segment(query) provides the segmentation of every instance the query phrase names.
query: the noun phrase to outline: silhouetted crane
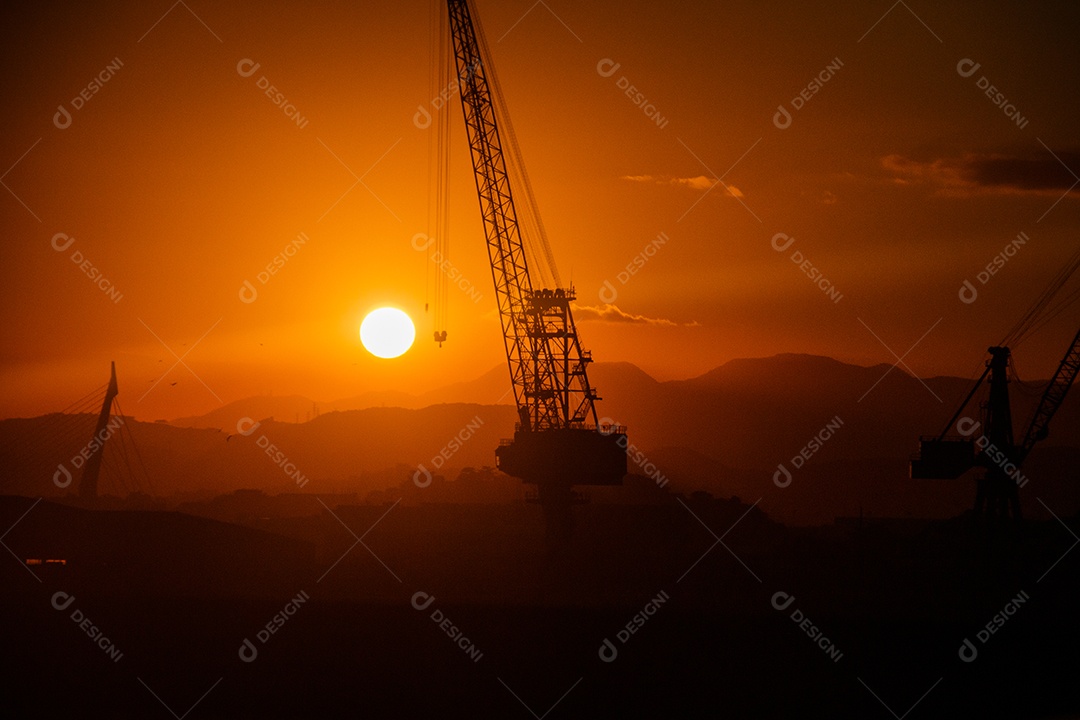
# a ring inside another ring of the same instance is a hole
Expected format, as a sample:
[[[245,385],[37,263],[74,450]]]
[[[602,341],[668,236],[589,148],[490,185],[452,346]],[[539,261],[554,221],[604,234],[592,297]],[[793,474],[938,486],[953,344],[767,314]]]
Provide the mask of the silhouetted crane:
[[[1080,330],[1074,337],[1043,395],[1019,445],[1015,441],[1009,390],[1010,344],[1016,345],[1028,333],[1035,329],[1076,299],[1075,294],[1052,309],[1049,303],[1080,265],[1079,252],[1058,274],[1044,292],[999,345],[988,348],[990,358],[982,375],[939,435],[920,439],[920,454],[911,460],[910,477],[918,479],[955,479],[974,467],[984,468],[983,475],[977,479],[975,506],[976,515],[1005,517],[1010,511],[1015,520],[1020,518],[1019,488],[1027,481],[1019,470],[1035,444],[1048,436],[1050,423],[1080,371]],[[980,420],[960,418],[968,404],[989,376],[990,391]],[[955,427],[960,436],[947,436]]]
[[[574,485],[619,485],[627,471],[626,438],[623,427],[599,428],[594,402],[599,399],[586,374],[592,355],[582,349],[572,315],[573,288],[534,289],[510,183],[503,141],[509,139],[511,155],[514,150],[512,129],[502,137],[496,119],[496,103],[501,104],[501,97],[482,33],[474,23],[468,0],[447,0],[459,88],[504,339],[504,345],[519,419],[512,440],[505,440],[496,451],[497,465],[503,472],[538,486],[538,499],[544,511],[550,538],[565,538],[570,529]],[[532,199],[526,185],[524,189],[529,205]],[[505,112],[498,121],[508,123]]]

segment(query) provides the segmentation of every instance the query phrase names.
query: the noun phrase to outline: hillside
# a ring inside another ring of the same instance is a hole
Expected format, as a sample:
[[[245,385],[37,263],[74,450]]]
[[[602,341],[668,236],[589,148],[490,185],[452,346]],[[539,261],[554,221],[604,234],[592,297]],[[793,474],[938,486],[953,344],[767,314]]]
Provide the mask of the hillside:
[[[780,355],[769,358],[734,360],[692,380],[659,382],[630,363],[596,364],[590,376],[602,397],[599,414],[629,427],[632,472],[665,476],[677,491],[702,489],[722,497],[737,495],[750,502],[760,497],[769,514],[784,522],[821,523],[840,515],[948,517],[968,508],[973,492],[970,478],[952,483],[908,480],[907,461],[921,435],[939,432],[971,385],[967,379],[943,377],[922,381],[890,366],[860,367],[813,355]],[[424,467],[453,478],[462,467],[492,466],[498,441],[512,435],[515,416],[509,397],[499,398],[503,370],[499,366],[474,380],[408,399],[407,407],[368,407],[322,413],[303,423],[292,422],[310,400],[301,397],[253,398],[229,404],[205,416],[168,423],[126,422],[149,472],[149,487],[124,485],[120,462],[106,462],[101,491],[122,496],[135,489],[160,495],[207,496],[249,487],[269,492],[334,492],[366,494],[399,486]],[[35,496],[60,494],[52,479],[58,465],[74,457],[90,435],[92,417],[51,416],[0,421],[0,465],[6,469],[0,491]],[[1026,508],[1044,513],[1034,494],[1064,513],[1076,509],[1068,471],[1080,454],[1080,402],[1073,394],[1056,417],[1051,435],[1031,456],[1027,470],[1032,481]],[[1038,388],[1030,383],[1013,391],[1017,432],[1032,412]],[[773,478],[782,465],[792,475],[786,487],[779,487]],[[362,404],[363,397],[318,405],[319,409]],[[492,402],[479,404],[464,401],[485,393]],[[269,417],[246,436],[252,422]]]

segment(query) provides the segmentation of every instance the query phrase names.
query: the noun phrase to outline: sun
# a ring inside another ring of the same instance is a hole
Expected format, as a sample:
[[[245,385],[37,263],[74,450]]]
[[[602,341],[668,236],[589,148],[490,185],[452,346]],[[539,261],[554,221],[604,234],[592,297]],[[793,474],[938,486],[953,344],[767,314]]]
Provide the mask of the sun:
[[[362,344],[369,352],[377,357],[386,359],[399,357],[411,348],[415,338],[415,328],[411,319],[404,311],[391,307],[382,307],[368,313],[362,322],[359,331]]]

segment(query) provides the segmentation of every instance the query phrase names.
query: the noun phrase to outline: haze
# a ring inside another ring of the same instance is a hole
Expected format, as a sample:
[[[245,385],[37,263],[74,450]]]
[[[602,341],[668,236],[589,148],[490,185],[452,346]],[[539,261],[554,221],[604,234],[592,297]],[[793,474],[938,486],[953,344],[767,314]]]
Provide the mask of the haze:
[[[562,276],[577,287],[582,339],[599,360],[633,362],[661,380],[695,377],[733,358],[802,351],[866,365],[903,359],[914,374],[967,376],[1076,247],[1077,56],[1075,7],[969,3],[922,7],[821,3],[765,8],[753,4],[641,3],[539,4],[483,2],[479,8]],[[428,91],[428,2],[229,5],[204,6],[127,3],[58,9],[30,5],[4,8],[3,147],[3,343],[1,416],[29,416],[60,409],[106,380],[109,360],[117,360],[125,412],[146,420],[200,414],[246,396],[293,393],[327,401],[378,389],[417,393],[476,377],[503,357],[463,129],[453,127],[450,259],[466,283],[449,288],[449,341],[438,348],[424,312],[426,259],[411,240],[426,228],[428,132],[418,111],[461,113],[456,95],[439,110]],[[418,323],[418,342],[403,358],[384,362],[363,352],[356,331],[365,312],[384,303],[405,309]],[[1048,377],[1070,332],[1063,316],[1017,353],[1026,377]],[[1009,247],[1012,252],[985,284],[977,276]],[[965,279],[979,290],[975,303],[959,300]],[[253,302],[244,302],[245,282],[258,292]]]

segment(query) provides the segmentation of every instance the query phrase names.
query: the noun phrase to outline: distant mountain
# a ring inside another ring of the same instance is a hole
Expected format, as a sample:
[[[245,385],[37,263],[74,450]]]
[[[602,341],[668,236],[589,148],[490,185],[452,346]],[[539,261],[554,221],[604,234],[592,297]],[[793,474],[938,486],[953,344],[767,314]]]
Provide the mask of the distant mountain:
[[[888,365],[861,367],[818,356],[786,354],[767,358],[735,360],[690,380],[657,382],[635,368],[633,373],[621,365],[597,364],[590,376],[602,391],[601,414],[628,426],[631,438],[642,447],[687,447],[721,461],[729,467],[767,468],[794,456],[830,422],[840,425],[818,453],[821,458],[906,457],[917,450],[919,435],[938,434],[972,386],[968,379],[941,377],[921,380]],[[1070,395],[1055,421],[1049,444],[1080,445],[1080,401]],[[1013,393],[1014,416],[1018,433],[1031,415],[1038,396],[1038,383]]]
[[[787,354],[766,358],[734,360],[694,379],[651,384],[637,379],[631,392],[623,392],[616,375],[605,378],[606,366],[597,364],[596,383],[610,387],[601,412],[628,426],[629,438],[678,487],[707,490],[720,496],[737,495],[748,503],[760,498],[769,515],[788,523],[826,522],[836,515],[943,517],[965,511],[972,503],[975,485],[970,475],[957,481],[913,481],[908,478],[907,460],[917,450],[919,436],[939,433],[971,388],[972,380],[944,377],[921,380],[888,365],[861,367],[818,356]],[[1051,435],[1032,454],[1026,467],[1032,489],[1040,478],[1040,498],[1064,514],[1080,510],[1080,487],[1075,487],[1071,469],[1080,458],[1080,395],[1070,395],[1053,421]],[[1013,385],[1012,400],[1016,431],[1022,434],[1045,383]],[[786,487],[780,489],[772,478],[782,465],[793,475]],[[1027,512],[1046,513],[1030,492]],[[977,416],[979,406],[974,400],[967,412]]]
[[[232,402],[201,416],[184,417],[169,421],[171,425],[179,427],[204,428],[219,428],[232,432],[239,417],[270,418],[283,422],[306,422],[317,415],[319,408],[318,403],[306,397],[295,395],[289,396],[256,396]]]
[[[325,405],[326,409],[339,410],[353,410],[374,407],[387,407],[420,408],[438,404],[461,403],[477,403],[490,405],[503,404],[513,404],[513,397],[510,393],[509,376],[505,365],[501,363],[474,380],[456,383],[424,393],[416,395],[387,392],[370,392],[351,398],[334,401]]]
[[[974,494],[970,477],[956,482],[909,481],[906,466],[922,435],[939,433],[972,385],[968,379],[939,377],[921,380],[888,365],[861,367],[818,356],[788,354],[765,358],[734,360],[694,379],[660,382],[630,363],[596,363],[589,376],[602,398],[598,416],[628,426],[631,473],[666,479],[675,491],[705,490],[721,497],[737,495],[750,504],[761,497],[764,510],[783,522],[826,522],[836,515],[949,516],[967,509]],[[251,398],[233,403],[207,415],[164,423],[126,422],[159,494],[215,494],[254,487],[270,493],[291,491],[365,494],[398,486],[424,467],[452,478],[460,468],[492,466],[499,439],[512,436],[515,416],[504,367],[498,366],[474,380],[415,396],[366,395],[318,406],[320,415],[298,425],[317,405],[303,397]],[[0,421],[0,492],[40,495],[60,493],[51,480],[59,464],[74,458],[91,434],[93,417],[50,416]],[[1053,422],[1051,435],[1032,455],[1026,468],[1040,498],[1062,515],[1078,507],[1071,471],[1080,456],[1080,392],[1072,393]],[[1040,394],[1038,382],[1012,385],[1017,434],[1022,433]],[[238,420],[264,421],[247,436],[237,431]],[[773,479],[778,472],[791,474],[782,488]],[[359,409],[326,410],[375,403]],[[1032,498],[1026,505],[1042,512]],[[119,453],[105,468],[119,463]]]
[[[349,492],[361,494],[410,480],[421,464],[434,475],[469,466],[494,466],[494,449],[502,438],[512,436],[515,413],[511,407],[455,404],[432,406],[418,410],[383,408],[328,413],[302,424],[265,420],[254,426],[245,425],[248,435],[239,434],[236,423],[244,416],[224,418],[226,429],[179,428],[165,423],[142,423],[126,417],[122,428],[110,439],[102,474],[101,493],[122,495],[135,490],[162,495],[214,495],[248,487],[271,492]],[[58,466],[63,463],[73,474],[70,490],[76,489],[81,473],[76,459],[92,433],[94,416],[51,416],[0,421],[0,493],[50,497],[67,492],[53,482]],[[146,473],[141,473],[138,457],[145,463]],[[142,481],[149,475],[149,487]],[[130,446],[138,447],[137,457]]]
[[[348,398],[329,401],[316,401],[303,396],[255,396],[234,401],[203,415],[178,418],[167,422],[172,425],[180,427],[224,429],[230,432],[237,418],[271,419],[286,423],[303,423],[327,412],[359,410],[371,408],[394,408],[419,409],[438,404],[473,403],[492,405],[502,404],[513,405],[513,396],[509,392],[509,379],[505,365],[498,365],[474,380],[456,383],[421,394],[412,394],[394,391],[372,391]]]

